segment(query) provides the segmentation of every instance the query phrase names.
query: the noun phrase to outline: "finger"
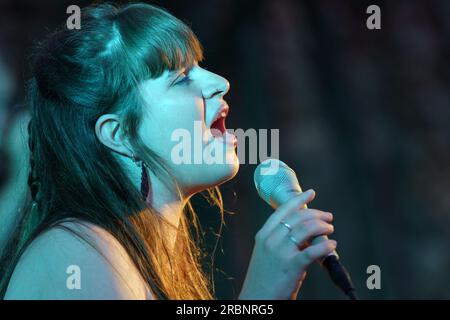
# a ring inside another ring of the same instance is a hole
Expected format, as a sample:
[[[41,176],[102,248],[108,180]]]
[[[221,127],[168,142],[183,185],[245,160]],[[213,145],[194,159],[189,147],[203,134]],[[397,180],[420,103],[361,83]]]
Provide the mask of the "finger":
[[[289,238],[291,235],[292,228],[288,225],[287,225],[282,222],[277,226],[279,227],[274,228],[268,237],[269,241],[272,243],[275,248],[277,248],[282,251],[287,252],[297,248],[295,248],[295,241],[289,240]],[[294,248],[292,247],[294,244]]]
[[[306,266],[310,264],[314,261],[324,257],[331,253],[335,250],[337,246],[337,242],[334,240],[329,240],[310,246],[304,250],[299,252],[294,258],[295,263],[300,266]]]
[[[302,209],[298,211],[294,210],[284,219],[279,222],[290,230],[301,227],[301,224],[306,222],[315,220],[320,221],[331,223],[333,219],[332,213],[324,212],[319,210],[313,209]]]
[[[308,189],[310,190],[305,191],[294,197],[282,205],[275,211],[275,215],[282,216],[288,214],[294,210],[297,210],[301,208],[305,205],[309,203],[315,198],[316,194],[314,190],[312,189]]]
[[[272,232],[268,239],[273,246],[284,252],[289,252],[301,250],[310,245],[309,241],[317,236],[328,235],[334,232],[334,227],[330,224],[320,220],[311,220],[302,224],[295,229],[282,224]]]
[[[333,215],[329,212],[325,212],[320,210],[307,208],[308,209],[301,209],[296,215],[294,212],[293,216],[296,217],[298,216],[300,218],[297,220],[292,220],[293,224],[295,222],[302,222],[310,220],[321,220],[327,222],[332,222],[333,220]],[[286,221],[289,219],[287,217]]]
[[[315,191],[311,189],[291,199],[287,202],[278,208],[268,219],[263,227],[266,231],[266,232],[270,233],[274,228],[278,227],[278,224],[290,214],[293,210],[298,209],[302,207],[313,200],[315,196]]]
[[[300,246],[307,241],[312,238],[319,236],[332,234],[334,231],[334,226],[326,222],[319,220],[310,220],[300,224],[300,226],[295,228],[291,231],[291,235],[296,239]]]

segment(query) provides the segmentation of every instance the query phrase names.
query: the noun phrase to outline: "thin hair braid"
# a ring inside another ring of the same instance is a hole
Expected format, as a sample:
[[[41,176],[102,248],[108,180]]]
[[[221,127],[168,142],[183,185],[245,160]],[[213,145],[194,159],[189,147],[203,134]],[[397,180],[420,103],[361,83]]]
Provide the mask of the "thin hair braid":
[[[40,181],[36,163],[36,137],[37,139],[34,125],[34,121],[35,120],[31,119],[28,125],[28,135],[29,157],[30,169],[28,177],[28,184],[31,194],[32,201],[31,206],[31,218],[26,225],[24,232],[29,235],[32,232],[36,222],[35,220],[40,220],[39,210],[41,206],[42,194],[41,181]]]

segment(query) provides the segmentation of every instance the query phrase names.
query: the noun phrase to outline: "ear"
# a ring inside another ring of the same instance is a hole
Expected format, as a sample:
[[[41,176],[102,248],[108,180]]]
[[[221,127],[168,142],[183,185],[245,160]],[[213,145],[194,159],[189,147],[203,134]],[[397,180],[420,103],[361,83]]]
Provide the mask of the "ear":
[[[114,151],[125,156],[132,157],[132,153],[130,148],[129,148],[122,129],[120,120],[118,115],[114,114],[104,114],[97,119],[95,126],[95,132],[97,137],[102,144]]]

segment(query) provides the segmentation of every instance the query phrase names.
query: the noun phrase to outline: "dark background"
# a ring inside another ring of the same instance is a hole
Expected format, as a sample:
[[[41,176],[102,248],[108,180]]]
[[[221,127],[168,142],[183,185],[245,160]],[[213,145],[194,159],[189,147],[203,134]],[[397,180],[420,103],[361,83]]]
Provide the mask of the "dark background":
[[[352,275],[360,297],[371,299],[450,298],[450,235],[450,92],[449,88],[450,2],[405,0],[382,1],[270,0],[261,1],[223,0],[184,1],[152,1],[148,3],[161,5],[190,25],[205,47],[206,60],[202,65],[226,77],[232,85],[227,98],[231,108],[227,128],[280,129],[280,158],[296,170],[304,189],[315,188],[317,195],[312,207],[335,213],[335,235],[342,258]],[[216,293],[219,298],[234,298],[239,292],[251,253],[254,235],[273,211],[257,197],[252,180],[254,165],[242,165],[237,178],[223,186],[226,208],[236,213],[228,215],[217,258]],[[91,1],[0,0],[0,51],[12,75],[16,87],[8,108],[22,101],[24,80],[28,71],[28,57],[32,45],[67,19],[66,9],[69,4],[86,5]],[[313,265],[301,291],[300,299],[338,299],[343,298],[318,265]],[[217,226],[218,215],[197,200],[198,210],[205,227],[209,248],[215,243],[209,228]],[[381,7],[382,30],[366,29],[366,7],[374,3]],[[373,263],[381,268],[381,290],[368,290],[366,268]]]

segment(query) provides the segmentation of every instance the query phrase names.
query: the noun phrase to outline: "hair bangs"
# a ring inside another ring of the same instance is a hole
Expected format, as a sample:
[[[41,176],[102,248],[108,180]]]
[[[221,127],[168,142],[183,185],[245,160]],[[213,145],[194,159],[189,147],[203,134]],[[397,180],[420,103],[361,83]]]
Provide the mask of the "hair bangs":
[[[165,10],[157,7],[144,4],[132,4],[127,7],[119,14],[118,19],[125,23],[121,24],[122,39],[125,43],[125,47],[132,51],[140,57],[140,61],[131,62],[138,63],[136,73],[144,78],[157,78],[166,70],[173,71],[192,67],[194,64],[203,60],[203,49],[199,40],[193,32],[185,23],[171,15]]]

